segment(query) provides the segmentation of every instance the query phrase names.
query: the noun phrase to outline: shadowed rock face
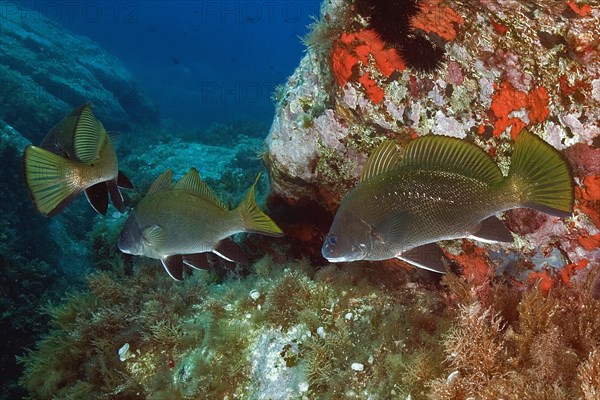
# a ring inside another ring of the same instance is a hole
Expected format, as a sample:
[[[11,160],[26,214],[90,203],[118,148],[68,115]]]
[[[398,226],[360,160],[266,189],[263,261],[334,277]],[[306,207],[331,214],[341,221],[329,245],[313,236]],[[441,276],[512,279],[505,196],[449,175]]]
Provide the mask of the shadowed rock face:
[[[157,108],[135,81],[134,77],[117,58],[113,57],[87,38],[72,34],[56,23],[35,12],[22,10],[13,4],[5,3],[3,7],[0,39],[0,117],[29,138],[34,143],[38,142],[53,124],[61,119],[69,110],[86,102],[91,102],[98,117],[110,131],[130,130],[133,126],[148,127],[159,123]]]

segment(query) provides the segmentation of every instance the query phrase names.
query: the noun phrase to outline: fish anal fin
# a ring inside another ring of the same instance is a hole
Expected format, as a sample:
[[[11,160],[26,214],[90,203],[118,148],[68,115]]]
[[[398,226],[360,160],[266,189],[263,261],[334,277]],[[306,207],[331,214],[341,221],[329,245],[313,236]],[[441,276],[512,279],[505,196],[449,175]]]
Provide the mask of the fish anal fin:
[[[206,184],[201,178],[197,170],[192,167],[186,175],[185,175],[175,184],[174,189],[187,191],[211,203],[224,210],[229,210],[229,209]]]
[[[85,163],[89,163],[95,160],[99,157],[101,147],[108,137],[101,123],[97,120],[92,111],[91,104],[88,103],[80,108],[80,113],[75,126],[74,135],[74,142],[75,154],[78,160]]]
[[[122,194],[121,194],[117,184],[116,179],[111,181],[107,181],[106,184],[112,202],[116,209],[120,212],[124,212],[125,208]]]
[[[227,238],[220,241],[217,245],[213,251],[213,253],[224,259],[238,264],[245,265],[249,265],[250,262],[246,255],[239,245],[232,240]]]
[[[158,192],[167,190],[172,189],[172,169],[168,169],[157,177],[148,190],[146,195],[149,195]]]
[[[117,181],[117,185],[122,188],[129,189],[133,189],[134,187],[132,183],[126,175],[121,171],[119,171],[118,174]]]
[[[183,257],[180,255],[172,255],[170,256],[165,256],[161,258],[162,265],[171,278],[178,281],[183,281],[183,267],[184,269],[183,261]]]
[[[192,268],[197,269],[208,270],[211,266],[209,262],[208,263],[207,253],[196,253],[194,254],[187,254],[183,255],[183,262]]]
[[[457,138],[441,135],[427,135],[415,139],[403,148],[402,157],[400,164],[402,167],[450,172],[470,177],[489,184],[499,184],[503,179],[502,172],[490,156],[478,146]]]
[[[359,181],[364,181],[372,177],[392,169],[398,165],[400,160],[400,155],[397,147],[397,143],[391,140],[387,140],[379,145],[368,158],[363,168]]]
[[[440,247],[435,243],[430,243],[412,249],[402,253],[396,257],[410,264],[420,268],[439,273],[446,273],[446,267],[443,261],[444,255]]]
[[[105,216],[108,208],[108,188],[106,182],[100,182],[90,187],[85,190],[85,194],[88,201],[94,210],[98,213]]]
[[[512,242],[514,239],[509,229],[504,224],[504,223],[495,216],[490,216],[479,223],[477,230],[472,233],[469,238],[486,243],[505,242]]]

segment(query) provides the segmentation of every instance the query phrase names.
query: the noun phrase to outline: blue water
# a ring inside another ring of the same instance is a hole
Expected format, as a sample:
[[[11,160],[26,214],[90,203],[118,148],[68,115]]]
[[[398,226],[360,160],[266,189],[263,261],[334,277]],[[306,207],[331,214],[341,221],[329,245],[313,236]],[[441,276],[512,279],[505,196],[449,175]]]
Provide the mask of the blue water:
[[[284,82],[298,64],[304,50],[300,37],[305,35],[312,16],[319,15],[319,2],[314,0],[288,1],[66,1],[18,1],[24,7],[38,12],[78,34],[89,37],[118,58],[133,72],[158,106],[163,119],[170,119],[179,125],[192,130],[201,129],[214,122],[221,123],[251,119],[269,125],[274,111],[272,93],[276,86]]]

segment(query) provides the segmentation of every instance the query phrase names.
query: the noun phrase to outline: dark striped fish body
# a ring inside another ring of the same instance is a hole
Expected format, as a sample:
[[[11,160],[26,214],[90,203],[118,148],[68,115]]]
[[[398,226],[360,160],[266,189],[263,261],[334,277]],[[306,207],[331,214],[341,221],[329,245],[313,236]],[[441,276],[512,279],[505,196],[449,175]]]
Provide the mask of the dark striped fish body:
[[[516,144],[509,175],[505,178],[498,167],[489,156],[476,146],[454,138],[430,135],[414,140],[400,153],[392,142],[383,143],[368,160],[360,182],[344,197],[322,249],[323,256],[333,262],[361,260],[383,260],[391,258],[401,258],[418,266],[440,272],[444,271],[437,246],[431,245],[438,241],[470,237],[485,241],[512,241],[512,235],[494,214],[517,207],[530,207],[559,216],[569,215],[572,209],[573,195],[572,177],[566,164],[557,151],[533,134],[523,131]]]

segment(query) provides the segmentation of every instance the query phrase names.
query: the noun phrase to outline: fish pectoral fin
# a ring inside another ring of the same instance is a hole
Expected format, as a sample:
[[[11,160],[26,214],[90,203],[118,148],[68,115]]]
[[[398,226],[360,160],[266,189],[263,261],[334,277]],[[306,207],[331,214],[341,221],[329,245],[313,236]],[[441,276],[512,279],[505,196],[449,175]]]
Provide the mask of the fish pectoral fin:
[[[232,239],[227,238],[220,241],[212,252],[222,258],[228,261],[243,265],[249,265],[250,262],[246,255],[238,244],[231,240]]]
[[[130,180],[129,179],[123,172],[119,171],[118,173],[117,184],[120,187],[126,189],[133,189],[134,187]]]
[[[511,233],[501,220],[500,220],[495,216],[490,216],[479,223],[477,230],[470,235],[469,238],[486,243],[507,242],[511,242],[514,240]]]
[[[211,266],[208,261],[207,253],[197,253],[193,254],[187,254],[183,255],[183,263],[194,269],[199,269],[208,270]]]
[[[405,240],[408,233],[408,228],[410,220],[410,213],[405,210],[400,210],[392,213],[374,229],[373,233],[381,236],[381,240],[387,243],[397,243]]]
[[[166,233],[160,226],[156,225],[152,225],[144,229],[142,233],[142,240],[147,244],[154,247],[158,246],[165,241],[166,237]]]
[[[183,257],[180,255],[172,255],[170,256],[165,256],[161,258],[162,265],[171,278],[178,281],[183,281]]]
[[[98,213],[102,215],[106,215],[107,210],[108,206],[108,188],[106,182],[100,182],[90,187],[85,190],[85,194],[88,201],[94,210]]]
[[[440,247],[435,243],[432,243],[423,245],[404,252],[396,257],[410,264],[420,268],[439,273],[446,273],[446,267],[443,261],[445,257]]]

